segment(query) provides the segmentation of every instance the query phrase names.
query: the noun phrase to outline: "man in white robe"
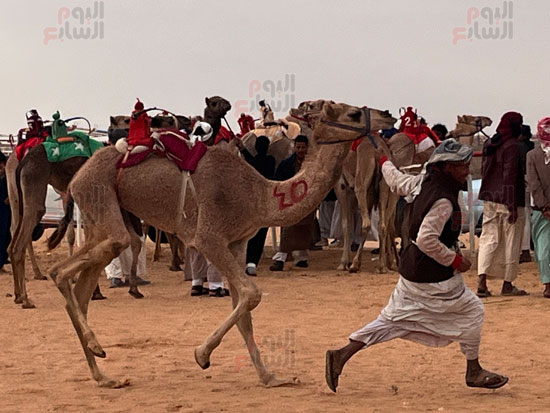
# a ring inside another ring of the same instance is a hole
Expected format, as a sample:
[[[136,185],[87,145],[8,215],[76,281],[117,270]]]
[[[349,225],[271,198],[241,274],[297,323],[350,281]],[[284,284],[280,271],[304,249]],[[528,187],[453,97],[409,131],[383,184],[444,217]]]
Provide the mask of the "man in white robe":
[[[472,149],[451,139],[441,144],[429,160],[426,178],[418,177],[410,178],[402,176],[385,158],[381,159],[383,173],[390,186],[406,188],[409,195],[417,191],[411,214],[411,243],[401,254],[400,277],[387,305],[375,320],[351,334],[347,345],[337,350],[328,350],[326,354],[326,381],[331,391],[336,391],[339,376],[346,362],[361,349],[397,338],[405,339],[430,346],[445,346],[454,341],[458,342],[467,360],[466,381],[467,386],[493,389],[501,387],[508,382],[508,378],[483,369],[479,363],[478,357],[484,313],[483,302],[465,285],[460,273],[468,270],[472,266],[467,258],[461,256],[456,246],[461,225],[461,214],[458,198],[459,189],[466,183],[472,153]]]

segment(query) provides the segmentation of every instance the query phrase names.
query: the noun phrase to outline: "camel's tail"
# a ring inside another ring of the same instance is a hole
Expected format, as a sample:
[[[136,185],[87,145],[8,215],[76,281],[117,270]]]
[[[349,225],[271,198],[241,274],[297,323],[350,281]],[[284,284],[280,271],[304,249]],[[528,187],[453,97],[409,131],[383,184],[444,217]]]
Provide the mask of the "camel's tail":
[[[53,233],[48,239],[48,249],[51,250],[58,246],[64,237],[69,225],[73,225],[72,224],[74,209],[74,200],[69,193],[69,198],[66,205],[64,217],[59,221],[58,226]]]

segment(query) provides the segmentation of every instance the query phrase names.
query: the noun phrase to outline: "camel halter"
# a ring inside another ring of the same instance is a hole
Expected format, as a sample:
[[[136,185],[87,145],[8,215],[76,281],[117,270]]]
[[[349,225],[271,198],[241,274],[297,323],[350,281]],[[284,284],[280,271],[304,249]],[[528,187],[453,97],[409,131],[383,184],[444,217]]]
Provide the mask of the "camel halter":
[[[478,119],[476,119],[476,125],[475,123],[476,129],[476,131],[475,131],[470,134],[463,135],[453,136],[453,138],[467,137],[472,136],[478,133],[482,133],[485,137],[490,138],[490,136],[485,133],[481,125],[481,121],[478,117]]]
[[[310,113],[307,113],[307,111],[303,117],[301,117],[296,115],[290,114],[290,117],[301,121],[307,124],[307,125],[311,130],[312,128],[312,123],[310,119],[309,118]]]
[[[361,134],[355,138],[350,140],[346,139],[334,141],[324,142],[317,142],[317,144],[323,145],[336,144],[346,142],[352,142],[364,137],[368,137],[372,145],[377,149],[378,147],[371,133],[371,124],[370,109],[365,106],[361,109],[365,115],[366,123],[365,127],[357,127],[336,122],[322,119],[320,121],[327,124],[327,125],[336,127],[342,129],[359,132]]]

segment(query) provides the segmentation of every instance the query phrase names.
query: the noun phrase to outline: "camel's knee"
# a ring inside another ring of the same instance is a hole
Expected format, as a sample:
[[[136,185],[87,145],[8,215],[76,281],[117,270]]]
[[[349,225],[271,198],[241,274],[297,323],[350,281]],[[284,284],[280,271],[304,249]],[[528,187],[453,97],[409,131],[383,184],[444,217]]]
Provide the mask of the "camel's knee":
[[[130,246],[131,242],[131,238],[129,234],[128,234],[124,236],[111,243],[111,250],[112,254],[116,257],[120,255],[120,253]]]
[[[247,311],[251,311],[258,306],[261,301],[262,294],[260,289],[253,285],[245,287],[246,288],[240,292],[239,296],[240,300],[244,305]]]

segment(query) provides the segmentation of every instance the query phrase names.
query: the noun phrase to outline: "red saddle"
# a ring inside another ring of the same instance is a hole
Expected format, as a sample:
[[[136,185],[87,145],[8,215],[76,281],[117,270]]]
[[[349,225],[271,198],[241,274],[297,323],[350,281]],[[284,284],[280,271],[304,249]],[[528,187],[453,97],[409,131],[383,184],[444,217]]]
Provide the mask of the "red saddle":
[[[40,145],[43,141],[44,143],[45,138],[43,138],[33,137],[26,140],[20,144],[16,146],[15,150],[18,161],[21,161],[29,150],[36,146]]]
[[[207,146],[201,142],[196,142],[192,148],[188,147],[189,139],[186,133],[173,129],[166,129],[157,131],[153,135],[153,146],[142,152],[134,154],[129,154],[125,162],[124,161],[125,153],[118,160],[116,165],[117,169],[131,167],[140,163],[152,154],[159,156],[168,158],[178,166],[180,170],[185,171],[194,172],[196,169],[200,160],[207,150]]]

